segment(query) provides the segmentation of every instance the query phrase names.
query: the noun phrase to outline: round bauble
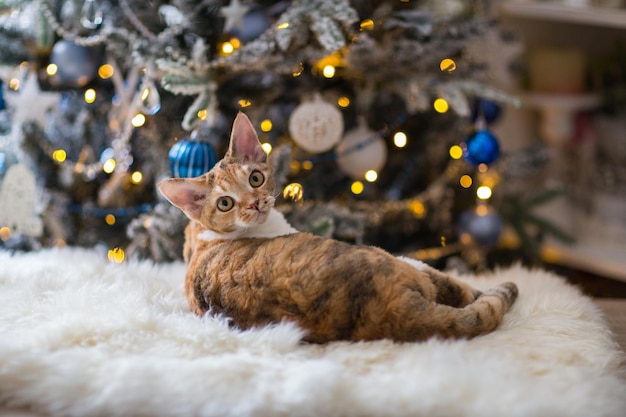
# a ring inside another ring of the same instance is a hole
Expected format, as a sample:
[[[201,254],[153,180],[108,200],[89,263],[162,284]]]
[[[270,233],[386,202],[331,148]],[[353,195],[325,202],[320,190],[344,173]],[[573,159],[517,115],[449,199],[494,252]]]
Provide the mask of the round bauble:
[[[359,124],[357,127],[349,131],[335,149],[337,156],[337,163],[342,171],[354,179],[358,180],[362,180],[367,171],[372,170],[380,172],[386,162],[387,156],[387,150],[386,145],[378,133],[373,131],[363,124]]]
[[[492,207],[481,205],[462,213],[459,219],[458,228],[459,237],[462,243],[476,244],[482,246],[494,246],[498,243],[503,227],[503,223],[501,218],[498,214]]]
[[[480,115],[486,123],[492,123],[496,121],[499,117],[501,113],[501,108],[499,104],[495,102],[486,99],[480,98],[474,99],[472,114],[472,121],[476,121]]]
[[[3,94],[3,84],[1,80],[0,81],[0,111],[4,110],[6,109],[6,105]]]
[[[476,166],[483,164],[488,165],[497,160],[500,154],[499,143],[497,139],[493,134],[486,130],[478,130],[469,136],[463,144],[463,156],[468,162]]]
[[[251,10],[243,16],[241,27],[235,27],[229,31],[230,35],[237,38],[244,43],[249,42],[257,38],[272,26],[272,21],[262,9],[255,10]]]
[[[195,140],[189,138],[179,140],[173,145],[168,154],[172,176],[178,178],[190,178],[199,176],[209,171],[216,164],[216,156],[213,148],[209,143]]]
[[[50,58],[50,63],[57,65],[57,71],[50,79],[51,83],[60,86],[70,88],[81,88],[88,84],[95,76],[101,60],[101,48],[80,46],[68,40],[60,40],[53,46]]]
[[[341,113],[336,107],[329,103],[325,102],[322,98],[318,96],[313,101],[300,104],[292,113],[289,120],[289,131],[295,143],[304,150],[311,153],[320,153],[325,152],[333,148],[339,141],[343,132],[344,124],[343,117]]]

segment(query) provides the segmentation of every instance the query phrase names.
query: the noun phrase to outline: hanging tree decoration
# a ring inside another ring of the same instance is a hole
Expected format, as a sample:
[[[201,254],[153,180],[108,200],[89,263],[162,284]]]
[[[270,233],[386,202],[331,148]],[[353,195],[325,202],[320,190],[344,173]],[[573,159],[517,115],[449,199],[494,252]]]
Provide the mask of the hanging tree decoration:
[[[79,88],[83,87],[93,80],[101,63],[101,46],[81,46],[69,40],[61,39],[54,44],[50,58],[50,63],[56,65],[56,71],[50,78],[51,83],[58,86],[70,88]]]
[[[460,241],[465,244],[471,244],[488,247],[495,246],[498,242],[502,233],[503,225],[502,219],[495,209],[486,205],[479,205],[474,208],[464,211],[459,218],[458,227],[458,232]]]
[[[189,138],[178,140],[171,148],[168,155],[169,157],[171,172],[172,176],[176,178],[189,178],[199,176],[209,171],[217,161],[216,154],[211,144],[206,141],[207,138],[200,138],[196,129]]]
[[[346,133],[344,137],[336,148],[337,162],[341,170],[355,180],[362,180],[367,172],[372,170],[378,173],[382,169],[386,162],[387,156],[387,149],[385,143],[378,132],[371,130],[367,125],[364,119],[360,119],[358,126]]]
[[[469,136],[462,145],[464,159],[475,166],[482,164],[489,165],[498,159],[500,154],[499,140],[488,130],[484,128],[482,129],[478,129]]]
[[[249,6],[242,5],[239,0],[232,0],[228,6],[223,6],[220,10],[221,14],[225,17],[224,32],[228,32],[235,28],[242,28],[243,24],[243,19],[245,15],[249,10]]]
[[[323,100],[318,93],[312,101],[301,103],[292,113],[289,119],[289,131],[295,143],[307,152],[314,153],[320,153],[325,152],[331,149],[340,141],[344,126],[343,116],[339,110],[333,105]]]
[[[92,30],[97,29],[102,25],[103,21],[103,15],[102,4],[96,0],[85,0],[81,9],[81,15],[80,22],[82,26],[86,29]]]
[[[11,233],[21,233],[31,237],[38,237],[42,235],[43,231],[43,224],[41,219],[37,213],[37,207],[36,202],[38,202],[35,175],[23,164],[17,164],[8,169],[0,188],[0,227],[8,227]]]

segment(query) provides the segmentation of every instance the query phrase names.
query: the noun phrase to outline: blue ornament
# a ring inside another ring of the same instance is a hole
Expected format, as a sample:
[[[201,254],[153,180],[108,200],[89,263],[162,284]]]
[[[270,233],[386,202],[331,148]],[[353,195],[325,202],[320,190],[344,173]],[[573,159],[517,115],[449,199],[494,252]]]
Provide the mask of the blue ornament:
[[[0,79],[0,111],[5,110],[6,108],[6,106],[3,94],[3,83]]]
[[[471,120],[475,122],[478,118],[479,115],[482,115],[485,122],[488,123],[492,123],[498,119],[500,115],[501,111],[501,107],[496,103],[492,101],[485,99],[481,98],[477,98],[474,102],[473,110]]]
[[[236,27],[229,31],[230,35],[237,38],[244,43],[249,42],[257,38],[268,29],[272,26],[272,21],[262,10],[258,9],[259,10],[253,10],[245,14],[242,19],[242,23],[240,28]]]
[[[78,45],[68,40],[60,40],[53,46],[50,57],[50,63],[57,65],[57,72],[51,78],[51,83],[64,87],[71,88],[81,88],[88,84],[96,75],[100,62],[102,53],[100,47],[87,47]]]
[[[189,138],[180,140],[173,145],[169,152],[169,157],[172,176],[178,178],[190,178],[199,176],[209,171],[216,164],[216,156],[213,147],[208,143],[195,140]]]
[[[494,246],[498,243],[503,227],[503,223],[501,218],[493,208],[486,206],[480,206],[466,211],[461,214],[458,225],[458,232],[461,242],[477,244],[483,246]]]
[[[478,130],[467,138],[463,145],[463,156],[467,161],[476,166],[483,164],[488,165],[498,159],[500,152],[498,139],[493,134],[486,130]]]

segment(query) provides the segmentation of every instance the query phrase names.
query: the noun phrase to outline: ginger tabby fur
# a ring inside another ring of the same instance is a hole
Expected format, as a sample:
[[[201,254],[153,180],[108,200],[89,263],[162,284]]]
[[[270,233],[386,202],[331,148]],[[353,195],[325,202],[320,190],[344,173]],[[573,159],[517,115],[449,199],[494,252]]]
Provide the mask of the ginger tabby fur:
[[[296,322],[305,332],[304,341],[323,343],[337,340],[364,341],[386,338],[402,342],[421,341],[433,336],[445,338],[469,338],[495,330],[519,293],[514,283],[505,283],[483,293],[452,277],[417,261],[393,256],[382,249],[370,246],[358,246],[297,231],[273,208],[275,188],[270,165],[250,121],[243,113],[239,113],[234,122],[228,153],[209,172],[197,178],[165,180],[158,184],[160,191],[173,204],[183,210],[190,220],[185,232],[184,257],[187,267],[185,294],[195,314],[222,314],[230,318],[232,324],[242,329],[289,321]]]

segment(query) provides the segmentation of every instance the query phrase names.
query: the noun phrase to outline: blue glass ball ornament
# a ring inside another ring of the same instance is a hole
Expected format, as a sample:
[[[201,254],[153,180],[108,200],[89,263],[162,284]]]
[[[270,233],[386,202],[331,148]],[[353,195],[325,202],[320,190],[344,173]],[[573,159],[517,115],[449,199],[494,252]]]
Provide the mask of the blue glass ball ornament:
[[[501,112],[501,106],[495,102],[482,98],[478,98],[474,100],[472,113],[471,120],[475,122],[478,118],[481,113],[486,123],[492,123],[497,120],[500,116]]]
[[[176,178],[190,178],[199,176],[209,171],[216,164],[216,157],[214,149],[209,143],[188,138],[177,141],[171,148],[168,154],[169,158],[172,176]]]
[[[477,130],[467,138],[463,144],[463,156],[468,162],[476,166],[483,164],[488,165],[497,160],[500,154],[499,141],[492,133],[487,130]]]
[[[246,43],[254,40],[271,27],[272,21],[268,15],[261,9],[254,9],[243,15],[241,27],[236,27],[230,30],[229,34],[234,37],[238,38],[241,42]]]
[[[458,226],[458,232],[461,242],[477,244],[485,247],[495,246],[498,242],[502,232],[503,227],[503,223],[501,218],[493,208],[488,206],[478,206],[462,213],[459,219]]]
[[[6,105],[3,94],[3,83],[1,79],[0,81],[0,111],[4,110],[6,109]]]
[[[51,83],[62,87],[73,88],[81,88],[88,84],[95,76],[101,61],[102,53],[100,47],[87,47],[78,45],[68,40],[63,39],[56,42],[52,49],[50,57],[50,63],[57,65],[57,71],[50,79]]]

